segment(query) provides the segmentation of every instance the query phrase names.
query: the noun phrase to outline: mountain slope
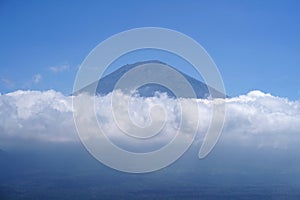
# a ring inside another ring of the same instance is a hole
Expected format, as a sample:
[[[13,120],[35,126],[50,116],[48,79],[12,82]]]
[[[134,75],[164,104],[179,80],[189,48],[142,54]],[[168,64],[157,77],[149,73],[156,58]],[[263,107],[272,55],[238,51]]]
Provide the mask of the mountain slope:
[[[174,69],[183,75],[186,80],[190,83],[194,91],[197,98],[209,98],[209,93],[208,86],[204,83],[185,74],[174,68],[160,61],[154,60],[139,62],[132,64],[128,64],[120,68],[106,76],[102,78],[99,82],[95,82],[74,93],[77,94],[83,92],[90,92],[97,84],[96,95],[105,95],[112,92],[117,82],[125,73],[138,66],[144,64],[162,64],[170,67]],[[138,89],[139,95],[145,97],[154,96],[156,92],[167,93],[171,97],[175,97],[174,93],[165,87],[157,84],[150,83],[143,86]],[[211,87],[211,91],[218,97],[224,97],[224,95]],[[173,84],[185,84],[179,81]],[[191,96],[177,96],[182,97],[188,98]]]

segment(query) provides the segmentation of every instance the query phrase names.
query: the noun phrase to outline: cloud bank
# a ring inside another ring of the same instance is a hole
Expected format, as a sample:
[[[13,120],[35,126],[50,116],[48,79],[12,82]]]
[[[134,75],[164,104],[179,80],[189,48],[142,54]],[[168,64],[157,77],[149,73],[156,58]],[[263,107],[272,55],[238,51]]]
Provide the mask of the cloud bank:
[[[289,148],[289,145],[300,144],[300,101],[290,101],[285,98],[277,97],[258,91],[251,91],[248,94],[226,99],[226,114],[224,128],[221,137],[221,142],[231,144],[236,144],[252,146],[259,148],[265,147],[272,148]],[[0,95],[0,148],[8,146],[11,147],[16,146],[23,141],[52,142],[78,142],[79,140],[74,123],[72,111],[72,96],[65,96],[59,92],[50,90],[48,91],[18,91]],[[181,111],[177,101],[162,94],[150,98],[132,97],[119,93],[118,99],[116,103],[121,108],[128,105],[129,111],[129,116],[135,125],[141,127],[145,127],[152,123],[154,118],[159,122],[163,122],[164,126],[158,136],[153,137],[153,144],[164,145],[175,136],[174,134],[180,125],[180,120],[186,120],[190,123],[195,123],[197,117],[190,115],[187,111],[181,119]],[[99,122],[102,128],[111,140],[121,145],[126,144],[128,136],[124,134],[116,124],[115,119],[111,112],[111,94],[96,98],[95,108]],[[199,107],[200,120],[197,140],[200,142],[207,130],[211,117],[211,110],[212,104],[211,100],[195,99],[185,99],[184,103],[191,105],[197,103]],[[119,112],[121,121],[128,114],[127,112]],[[182,128],[184,134],[189,134],[189,126]],[[153,108],[156,106],[163,108],[163,111],[159,109],[153,109],[149,113],[149,108]],[[143,141],[137,145],[143,145],[147,143]],[[125,100],[130,98],[129,104]]]

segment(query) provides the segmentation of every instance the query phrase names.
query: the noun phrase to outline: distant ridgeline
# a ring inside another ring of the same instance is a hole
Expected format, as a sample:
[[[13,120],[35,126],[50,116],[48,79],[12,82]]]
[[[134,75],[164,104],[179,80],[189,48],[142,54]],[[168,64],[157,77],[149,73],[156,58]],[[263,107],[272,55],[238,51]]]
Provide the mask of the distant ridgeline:
[[[126,73],[132,69],[138,66],[145,64],[161,64],[170,67],[178,72],[189,82],[192,87],[197,98],[206,98],[210,97],[208,87],[213,94],[214,92],[214,96],[220,98],[224,98],[225,95],[218,91],[210,87],[204,83],[183,73],[176,69],[160,61],[154,60],[149,61],[139,62],[132,64],[128,64],[120,68],[97,81],[89,85],[74,93],[74,95],[84,92],[91,93],[92,89],[90,88],[94,88],[97,84],[96,95],[105,95],[113,91],[118,80]],[[172,91],[165,87],[161,85],[153,83],[149,83],[138,88],[137,91],[138,94],[143,97],[148,97],[155,96],[155,92],[167,93],[169,97],[176,97]],[[178,81],[173,84],[187,84],[183,82],[175,79],[174,80]],[[191,96],[184,95],[182,96],[176,96],[179,97],[186,98],[190,98]],[[147,75],[147,73],[144,74]]]

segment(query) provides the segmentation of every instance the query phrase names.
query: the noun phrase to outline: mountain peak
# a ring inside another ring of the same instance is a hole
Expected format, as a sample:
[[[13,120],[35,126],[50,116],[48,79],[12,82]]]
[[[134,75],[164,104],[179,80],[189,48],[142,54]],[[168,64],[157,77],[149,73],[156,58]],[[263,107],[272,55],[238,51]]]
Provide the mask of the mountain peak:
[[[142,61],[130,64],[127,64],[119,68],[115,71],[107,75],[108,76],[112,74],[112,73],[119,72],[126,72],[138,66],[145,64],[160,64],[167,65],[167,64],[161,61],[157,60],[148,60],[146,61]],[[107,76],[103,77],[104,78]]]
[[[208,98],[210,95],[209,91],[215,92],[216,96],[220,97],[224,97],[223,94],[211,88],[204,83],[196,79],[191,77],[175,68],[161,61],[157,60],[149,60],[145,61],[138,62],[131,64],[127,64],[121,67],[97,81],[87,86],[79,91],[74,93],[77,94],[83,92],[88,92],[89,94],[96,85],[96,95],[105,95],[113,91],[115,86],[118,81],[125,73],[138,66],[145,64],[161,64],[166,65],[174,69],[182,75],[189,82],[193,89],[197,98]],[[167,93],[168,96],[172,97],[176,97],[172,91],[165,87],[159,84],[149,83],[139,88],[137,92],[138,92],[140,96],[148,97],[155,96],[156,92]],[[174,83],[179,85],[184,83],[181,81]],[[179,96],[185,98],[191,98],[191,96]]]

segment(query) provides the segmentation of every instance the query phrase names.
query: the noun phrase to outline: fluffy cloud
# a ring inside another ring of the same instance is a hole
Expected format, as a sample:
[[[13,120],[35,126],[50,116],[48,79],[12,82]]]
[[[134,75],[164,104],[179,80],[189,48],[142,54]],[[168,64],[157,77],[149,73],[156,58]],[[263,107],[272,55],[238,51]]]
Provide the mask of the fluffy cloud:
[[[300,101],[290,101],[285,98],[275,97],[269,94],[266,94],[259,91],[253,91],[245,95],[233,98],[227,100],[227,116],[224,131],[225,137],[233,141],[237,140],[241,143],[246,145],[250,144],[254,144],[260,147],[269,146],[276,148],[286,148],[293,143],[299,143],[300,135]]]
[[[51,90],[45,92],[33,91],[18,91],[0,96],[0,136],[2,140],[2,146],[24,139],[25,140],[48,141],[57,142],[74,140],[74,132],[72,116],[71,103],[70,97],[63,96],[62,94]]]
[[[300,102],[277,97],[257,91],[253,91],[245,95],[232,98],[226,99],[226,115],[224,127],[221,138],[222,142],[232,144],[248,145],[257,147],[286,148],[293,144],[299,144],[300,140]],[[6,94],[0,96],[0,146],[13,145],[15,141],[30,140],[52,142],[74,142],[79,141],[74,124],[72,108],[72,96],[67,96],[52,90],[42,92],[38,91],[18,91]],[[99,122],[104,132],[115,142],[121,145],[129,141],[128,138],[120,129],[129,131],[133,131],[132,124],[129,127],[126,120],[129,112],[129,118],[135,126],[142,127],[146,127],[154,123],[154,127],[163,125],[161,133],[153,138],[153,143],[157,144],[161,146],[174,137],[174,134],[180,125],[181,120],[186,120],[191,124],[196,123],[197,117],[190,115],[191,111],[187,111],[181,118],[181,111],[176,99],[169,98],[165,95],[161,94],[150,98],[130,97],[118,92],[118,97],[114,103],[118,106],[117,113],[119,117],[114,117],[111,112],[111,94],[96,98],[95,108]],[[209,123],[211,119],[211,110],[212,104],[211,100],[193,99],[185,99],[182,101],[192,109],[196,102],[199,107],[199,112],[200,119],[198,135],[198,140],[201,140],[208,128]],[[181,130],[185,134],[189,134],[189,125]],[[140,145],[148,144],[144,140],[138,144]],[[128,105],[128,110],[121,110]],[[118,127],[114,121],[118,119]]]

